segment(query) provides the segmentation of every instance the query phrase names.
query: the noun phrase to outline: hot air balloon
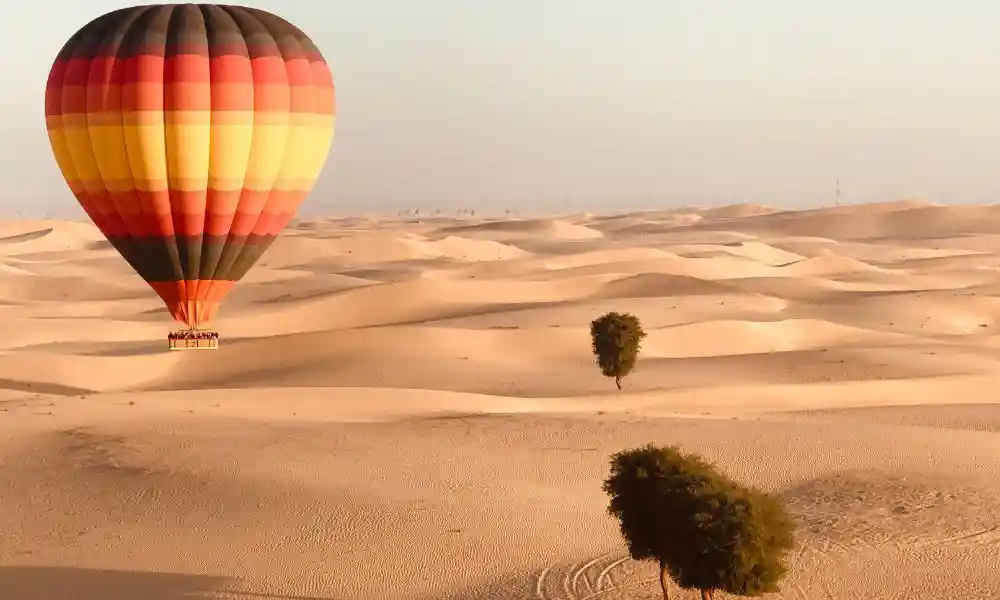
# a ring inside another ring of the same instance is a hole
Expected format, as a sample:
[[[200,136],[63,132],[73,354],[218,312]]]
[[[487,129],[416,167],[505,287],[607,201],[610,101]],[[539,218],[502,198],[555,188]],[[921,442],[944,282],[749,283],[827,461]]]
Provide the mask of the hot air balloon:
[[[49,73],[45,99],[46,124],[55,159],[74,196],[110,243],[163,300],[175,320],[189,327],[170,336],[170,347],[217,347],[218,335],[199,330],[214,317],[224,297],[274,241],[313,186],[327,158],[334,131],[335,93],[331,71],[318,49],[302,31],[280,17],[258,9],[214,4],[168,4],[127,7],[98,17],[77,31],[61,49]]]

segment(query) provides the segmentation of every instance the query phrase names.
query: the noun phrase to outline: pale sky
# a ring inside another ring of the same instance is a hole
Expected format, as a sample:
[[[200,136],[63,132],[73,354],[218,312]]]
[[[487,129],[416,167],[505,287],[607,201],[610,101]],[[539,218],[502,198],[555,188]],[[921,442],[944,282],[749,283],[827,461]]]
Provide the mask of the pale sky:
[[[841,176],[845,201],[875,201],[917,197],[939,202],[990,202],[1000,197],[1000,3],[985,1],[840,0],[833,2],[778,0],[349,0],[265,0],[250,5],[281,15],[308,33],[331,64],[338,93],[338,123],[330,159],[304,209],[310,213],[337,214],[419,207],[424,211],[467,206],[481,210],[592,211],[752,202],[792,207],[833,203],[836,177]],[[81,215],[52,158],[44,126],[43,91],[51,61],[67,38],[90,19],[127,4],[109,0],[21,0],[4,7],[0,30],[3,143],[0,147],[0,213]]]

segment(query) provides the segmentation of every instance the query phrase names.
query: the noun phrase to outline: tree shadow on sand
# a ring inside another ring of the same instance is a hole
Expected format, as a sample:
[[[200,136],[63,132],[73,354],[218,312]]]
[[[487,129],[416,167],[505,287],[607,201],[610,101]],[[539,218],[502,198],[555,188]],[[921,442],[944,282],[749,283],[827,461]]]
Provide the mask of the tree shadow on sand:
[[[216,598],[245,598],[249,600],[335,600],[330,598],[260,593],[230,589],[232,578],[184,574],[59,567],[19,566],[0,566],[0,598],[15,600],[136,600],[190,600]]]

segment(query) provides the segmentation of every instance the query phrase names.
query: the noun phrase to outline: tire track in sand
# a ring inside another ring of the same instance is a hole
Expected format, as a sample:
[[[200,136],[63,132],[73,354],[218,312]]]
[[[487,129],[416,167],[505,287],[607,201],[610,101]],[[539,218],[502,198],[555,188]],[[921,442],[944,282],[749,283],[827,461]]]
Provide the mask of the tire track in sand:
[[[550,565],[542,569],[536,577],[535,592],[535,597],[540,600],[549,600],[545,594],[545,582],[548,574],[552,566]]]
[[[628,555],[622,556],[621,552],[610,552],[591,558],[585,558],[573,563],[555,563],[542,568],[534,578],[534,599],[539,600],[581,600],[597,598],[614,591],[621,586],[615,584],[612,574],[616,568],[620,567],[630,560]],[[639,582],[630,580],[625,586],[629,586]]]
[[[612,570],[621,565],[631,558],[627,555],[611,563],[604,568],[597,577],[596,582],[597,590],[601,591],[605,589],[610,589],[614,587],[614,583],[610,576]],[[607,582],[607,587],[603,586],[605,581]]]
[[[589,594],[595,592],[595,586],[599,586],[599,579],[594,579],[592,584],[590,579],[586,577],[586,573],[601,562],[607,560],[618,553],[604,553],[582,565],[573,575],[571,589],[575,592],[581,576]]]

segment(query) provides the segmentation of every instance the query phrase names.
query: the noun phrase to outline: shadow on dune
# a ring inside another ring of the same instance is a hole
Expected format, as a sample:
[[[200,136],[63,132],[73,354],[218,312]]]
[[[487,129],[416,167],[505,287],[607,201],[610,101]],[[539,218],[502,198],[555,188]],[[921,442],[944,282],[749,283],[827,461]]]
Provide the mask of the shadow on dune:
[[[331,598],[259,593],[226,589],[229,578],[186,574],[40,566],[0,566],[0,588],[3,598],[22,600],[131,600],[138,598],[145,600],[191,600],[197,598],[228,597],[242,597],[266,600],[335,600]]]
[[[165,339],[158,339],[146,341],[134,341],[130,340],[118,341],[72,342],[50,342],[21,346],[16,349],[23,352],[48,352],[66,355],[112,357],[137,356],[144,356],[169,353]]]
[[[94,393],[91,389],[60,385],[53,383],[42,383],[16,380],[7,378],[0,378],[0,390],[7,390],[30,393],[52,395],[71,396]]]
[[[0,589],[4,590],[4,596],[21,600],[65,600],[72,597],[81,600],[128,600],[141,597],[145,600],[190,600],[218,590],[226,583],[225,579],[216,577],[176,574],[59,567],[3,566],[0,570]]]
[[[49,234],[53,231],[53,228],[47,228],[45,229],[17,234],[0,238],[0,244],[10,244],[26,242],[42,238]]]
[[[89,242],[84,246],[84,250],[89,251],[99,251],[111,249],[115,249],[109,241],[100,240],[102,241]]]

